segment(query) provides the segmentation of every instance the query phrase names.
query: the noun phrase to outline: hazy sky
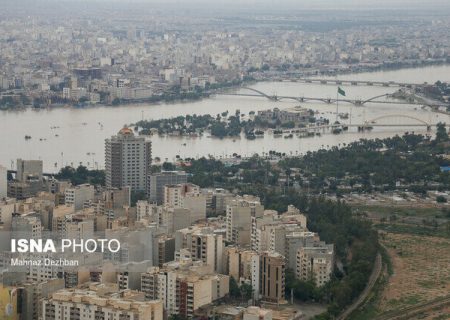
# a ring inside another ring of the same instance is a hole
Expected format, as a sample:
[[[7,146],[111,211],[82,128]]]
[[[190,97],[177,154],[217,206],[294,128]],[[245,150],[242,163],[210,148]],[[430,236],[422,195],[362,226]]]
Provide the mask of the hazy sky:
[[[438,9],[443,6],[450,7],[450,0],[0,0],[0,4],[10,2],[30,2],[36,4],[40,2],[113,2],[124,4],[129,3],[137,3],[162,4],[166,3],[184,5],[201,4],[211,6],[221,6],[225,5],[230,6],[250,5],[259,6],[290,7],[319,8],[377,8],[382,9],[395,7],[398,8],[405,8],[409,9],[413,7],[417,7],[434,9]]]
[[[115,1],[124,3],[129,2],[156,3],[176,3],[180,4],[201,3],[211,5],[243,5],[264,5],[285,6],[323,7],[338,7],[342,6],[351,7],[380,7],[381,9],[384,7],[393,7],[391,6],[410,8],[411,6],[437,8],[440,6],[450,6],[450,0],[93,0],[96,1]],[[77,0],[80,1],[94,1],[92,0]]]
[[[170,9],[171,14],[182,13],[187,10],[191,13],[210,12],[211,16],[218,13],[237,14],[251,14],[290,13],[295,14],[311,10],[339,10],[343,12],[389,10],[400,10],[406,16],[413,11],[420,13],[430,12],[434,15],[445,16],[450,15],[450,0],[0,0],[0,17],[2,8],[11,8],[13,13],[19,14],[23,12],[28,14],[37,8],[41,10],[64,9],[71,10],[79,4],[86,10],[93,7],[105,7],[118,10],[131,9],[138,10],[156,8],[161,9],[165,8]]]

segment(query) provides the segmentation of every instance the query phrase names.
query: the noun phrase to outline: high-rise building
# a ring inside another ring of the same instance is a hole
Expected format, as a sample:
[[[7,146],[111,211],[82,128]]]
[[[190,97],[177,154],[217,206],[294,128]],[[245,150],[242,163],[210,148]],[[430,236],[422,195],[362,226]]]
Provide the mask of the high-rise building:
[[[285,258],[280,254],[272,252],[264,252],[259,255],[252,257],[252,286],[254,290],[254,296],[255,300],[261,300],[273,303],[279,303],[284,301],[285,291]]]
[[[188,249],[190,252],[193,260],[202,261],[206,266],[210,266],[212,271],[219,273],[223,273],[224,269],[223,262],[224,245],[223,238],[221,234],[214,233],[214,230],[210,227],[201,227],[193,226],[188,228],[182,229],[175,232],[175,248],[177,251],[181,249]]]
[[[16,180],[21,182],[25,182],[29,180],[42,180],[43,172],[43,161],[41,160],[27,160],[17,159],[17,167]]]
[[[224,273],[228,275],[233,278],[240,283],[244,281],[252,280],[252,261],[254,256],[258,256],[258,253],[254,251],[232,246],[227,246],[224,251]]]
[[[172,184],[164,186],[164,202],[163,204],[168,206],[175,207],[183,207],[183,198],[188,194],[197,193],[201,192],[199,186],[189,183],[183,183],[181,184],[172,185]]]
[[[21,200],[29,198],[35,196],[39,192],[43,190],[43,162],[40,160],[27,160],[17,159],[17,170],[15,180],[8,183],[8,189],[7,191],[8,197],[15,198]]]
[[[187,183],[187,174],[183,171],[162,171],[162,172],[149,175],[148,179],[147,190],[147,196],[150,202],[155,202],[158,204],[162,204],[164,201],[164,193],[166,185],[174,185],[183,184]],[[182,192],[182,190],[179,191]]]
[[[334,259],[334,248],[333,244],[327,245],[323,242],[315,246],[307,247],[300,247],[298,250],[297,256],[296,277],[304,281],[313,280],[319,288],[329,281],[333,271]]]
[[[7,197],[7,170],[5,167],[1,166],[0,167],[0,200],[1,200]]]
[[[175,238],[167,236],[166,234],[163,234],[158,236],[156,241],[154,242],[157,246],[157,250],[152,251],[154,255],[153,259],[154,263],[161,267],[163,266],[163,264],[174,260],[175,254]]]
[[[21,319],[26,320],[38,320],[42,314],[42,305],[41,301],[45,298],[49,298],[54,291],[60,290],[64,288],[64,280],[55,278],[42,281],[28,281],[20,285],[19,292],[22,299],[21,300],[20,309],[22,310]]]
[[[132,130],[128,128],[122,128],[117,135],[105,140],[105,158],[106,186],[109,188],[120,188],[128,186],[134,191],[142,191],[146,190],[147,178],[150,172],[152,150],[151,143],[147,138],[139,136],[135,136]]]
[[[263,215],[264,211],[264,207],[260,204],[259,199],[253,197],[245,196],[243,198],[230,201],[226,210],[226,223],[227,227],[226,234],[226,240],[233,243],[241,245],[251,245],[251,230],[255,220]]]

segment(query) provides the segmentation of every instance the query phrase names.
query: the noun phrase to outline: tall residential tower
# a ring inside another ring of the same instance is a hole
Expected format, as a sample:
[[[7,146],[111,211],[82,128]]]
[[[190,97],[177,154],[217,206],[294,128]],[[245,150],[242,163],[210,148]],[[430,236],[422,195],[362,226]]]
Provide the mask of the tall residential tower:
[[[120,188],[128,186],[134,191],[146,191],[147,177],[150,173],[151,159],[151,141],[142,136],[135,136],[132,130],[128,128],[122,128],[117,135],[105,140],[105,156],[106,186],[109,188]]]

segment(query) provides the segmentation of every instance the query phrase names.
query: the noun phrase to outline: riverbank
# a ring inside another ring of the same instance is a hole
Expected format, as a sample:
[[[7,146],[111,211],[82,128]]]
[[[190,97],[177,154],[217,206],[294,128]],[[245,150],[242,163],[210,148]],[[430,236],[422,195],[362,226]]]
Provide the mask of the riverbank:
[[[238,79],[227,82],[212,84],[207,88],[199,90],[198,88],[193,91],[173,93],[169,92],[159,95],[155,95],[149,98],[143,99],[120,99],[116,98],[109,103],[97,103],[93,104],[86,102],[76,102],[69,104],[62,104],[60,103],[47,105],[44,107],[33,107],[33,105],[18,105],[4,106],[0,105],[0,111],[23,110],[31,107],[35,110],[67,107],[83,109],[87,108],[104,107],[111,107],[131,105],[153,105],[162,103],[167,104],[197,101],[210,98],[216,90],[226,89],[233,90],[237,89],[244,85],[248,86],[263,82],[278,81],[276,77],[291,76],[302,76],[306,77],[315,76],[323,76],[325,77],[354,74],[356,75],[364,73],[398,71],[424,68],[434,66],[450,66],[450,58],[444,61],[423,61],[420,63],[415,62],[413,63],[408,62],[400,63],[388,63],[376,66],[369,66],[363,67],[359,66],[355,69],[326,71],[319,68],[317,70],[299,73],[286,72],[273,76],[259,78],[255,78],[250,74],[239,81]]]
[[[190,115],[217,115],[228,110],[232,112],[237,109],[246,114],[276,108],[282,110],[292,108],[300,104],[295,100],[274,101],[260,98],[216,95],[209,98],[179,103],[132,104],[113,106],[97,106],[82,108],[63,107],[42,109],[37,111],[30,108],[18,112],[14,111],[1,112],[0,124],[7,135],[0,135],[0,163],[10,168],[17,158],[30,159],[43,159],[45,172],[56,172],[63,166],[82,163],[85,167],[101,169],[104,165],[104,140],[115,134],[124,126],[145,119],[155,120]],[[217,157],[229,158],[234,153],[247,157],[272,150],[287,154],[305,154],[310,151],[346,144],[361,139],[381,139],[402,134],[406,131],[427,134],[426,128],[412,127],[393,127],[376,127],[370,132],[357,132],[356,128],[350,126],[348,131],[341,135],[323,134],[303,139],[280,139],[271,134],[252,140],[242,138],[208,138],[209,134],[201,137],[177,136],[170,137],[155,135],[151,136],[153,157],[172,160],[177,155],[194,158],[211,155]],[[341,122],[358,124],[391,114],[405,115],[433,123],[443,122],[450,123],[449,115],[433,113],[413,105],[399,104],[371,104],[364,108],[345,103],[339,104],[339,113],[349,113],[350,118]],[[323,98],[336,96],[336,86],[331,86],[290,82],[255,82],[247,86],[262,92],[287,96],[309,96]],[[375,73],[360,75],[360,79],[369,79],[373,81],[391,79],[400,82],[404,81],[417,82],[425,81],[432,82],[436,79],[444,79],[449,81],[450,66],[405,70],[386,73]],[[348,99],[366,99],[384,94],[391,94],[397,89],[393,87],[363,86],[345,87]],[[314,110],[316,116],[335,120],[336,105],[317,101],[305,101],[300,105],[305,108]],[[32,136],[30,140],[24,140],[25,135]],[[398,120],[383,120],[393,123]]]

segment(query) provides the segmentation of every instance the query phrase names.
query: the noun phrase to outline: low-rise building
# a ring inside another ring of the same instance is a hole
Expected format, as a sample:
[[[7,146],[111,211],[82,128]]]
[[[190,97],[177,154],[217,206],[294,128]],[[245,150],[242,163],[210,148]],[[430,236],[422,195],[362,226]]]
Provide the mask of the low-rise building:
[[[118,291],[117,286],[113,285],[99,284],[90,284],[81,288],[73,289],[66,289],[55,292],[50,299],[43,299],[43,319],[50,320],[70,320],[74,319],[85,320],[103,320],[116,319],[139,320],[163,320],[163,309],[162,302],[158,300],[146,301],[143,293],[129,290]]]

